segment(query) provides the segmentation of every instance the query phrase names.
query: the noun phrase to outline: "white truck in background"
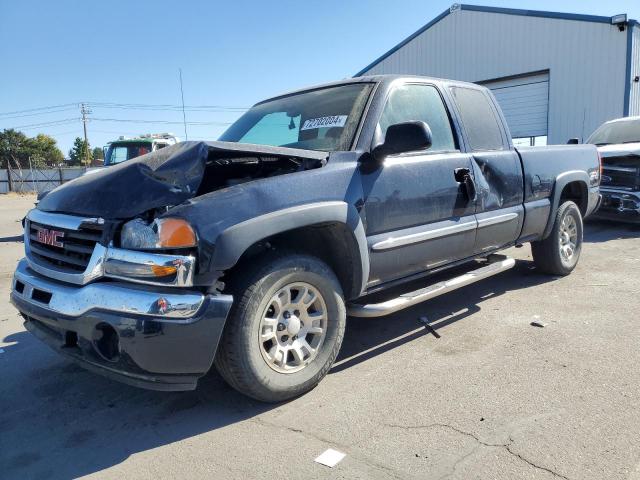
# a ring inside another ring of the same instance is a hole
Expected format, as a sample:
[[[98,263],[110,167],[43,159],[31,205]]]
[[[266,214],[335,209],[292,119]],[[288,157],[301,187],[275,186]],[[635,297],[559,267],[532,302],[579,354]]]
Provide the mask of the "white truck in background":
[[[640,116],[615,119],[604,123],[590,136],[586,143],[595,144],[602,159],[602,171],[601,182],[602,204],[594,216],[603,219],[640,224]]]
[[[131,159],[166,147],[180,142],[180,139],[171,133],[161,133],[157,134],[146,134],[131,138],[121,136],[116,140],[108,143],[104,148],[104,166],[111,166]]]

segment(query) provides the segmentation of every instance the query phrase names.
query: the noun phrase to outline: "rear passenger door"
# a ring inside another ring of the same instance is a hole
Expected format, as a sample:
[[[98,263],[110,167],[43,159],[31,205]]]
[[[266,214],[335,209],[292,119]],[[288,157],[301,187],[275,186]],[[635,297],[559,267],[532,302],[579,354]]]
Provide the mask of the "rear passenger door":
[[[520,159],[511,142],[503,117],[498,109],[491,93],[483,88],[452,86],[451,92],[459,113],[462,123],[468,150],[471,154],[475,182],[477,191],[476,214],[478,226],[473,253],[477,254],[493,250],[516,240],[519,236],[524,219],[523,196],[523,175]]]
[[[470,155],[460,152],[449,114],[439,90],[433,85],[418,83],[407,83],[393,87],[387,98],[377,126],[383,136],[390,125],[411,121],[425,121],[432,131],[432,146],[426,150],[389,156],[372,171],[362,171],[362,178],[365,201],[364,208],[371,263],[370,286],[431,269],[470,255],[474,244],[476,227],[474,202],[470,200],[456,176],[462,170],[471,171]]]

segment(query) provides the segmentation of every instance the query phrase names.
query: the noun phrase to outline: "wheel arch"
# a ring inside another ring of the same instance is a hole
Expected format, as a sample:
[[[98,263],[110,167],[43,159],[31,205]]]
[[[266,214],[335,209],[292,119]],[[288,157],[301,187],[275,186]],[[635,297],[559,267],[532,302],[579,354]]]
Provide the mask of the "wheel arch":
[[[583,217],[586,216],[588,208],[588,201],[589,195],[588,190],[589,178],[586,172],[582,171],[570,171],[558,176],[554,185],[551,202],[552,207],[549,214],[549,218],[542,238],[547,238],[550,234],[554,224],[556,213],[561,203],[567,200],[571,200],[576,203]]]
[[[317,256],[330,266],[338,277],[347,298],[355,298],[363,292],[369,275],[369,259],[365,231],[355,207],[341,201],[336,201],[301,205],[262,215],[233,226],[221,233],[216,240],[213,262],[217,270],[228,273],[235,268],[243,268],[245,261],[269,248],[285,248]]]

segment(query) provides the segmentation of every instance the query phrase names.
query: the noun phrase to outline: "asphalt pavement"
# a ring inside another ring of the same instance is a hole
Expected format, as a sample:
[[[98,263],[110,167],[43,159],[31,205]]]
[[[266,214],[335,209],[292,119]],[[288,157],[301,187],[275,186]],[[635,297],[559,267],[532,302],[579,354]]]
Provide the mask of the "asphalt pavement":
[[[383,319],[349,319],[345,340],[338,362],[320,385],[308,394],[284,404],[266,405],[245,398],[228,387],[214,371],[207,376],[196,391],[183,393],[150,392],[123,385],[85,371],[54,353],[25,331],[16,311],[8,302],[12,269],[22,254],[20,219],[33,204],[33,198],[0,196],[0,479],[114,478],[293,479],[624,479],[640,480],[640,227],[600,223],[587,223],[581,262],[573,274],[563,279],[541,275],[533,267],[528,246],[507,252],[519,259],[513,270]],[[334,469],[313,462],[328,447],[348,454]],[[433,329],[426,329],[418,319],[425,315]]]

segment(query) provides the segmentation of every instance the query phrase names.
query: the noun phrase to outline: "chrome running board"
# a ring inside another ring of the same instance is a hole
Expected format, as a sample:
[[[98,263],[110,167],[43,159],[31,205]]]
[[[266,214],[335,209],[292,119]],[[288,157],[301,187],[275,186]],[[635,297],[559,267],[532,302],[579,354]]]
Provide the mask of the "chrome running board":
[[[449,292],[484,279],[510,269],[515,266],[515,259],[500,255],[492,255],[488,258],[489,264],[480,268],[451,279],[437,283],[415,291],[403,294],[397,297],[381,303],[361,305],[357,304],[350,304],[348,307],[348,315],[356,317],[378,317],[388,315]]]

